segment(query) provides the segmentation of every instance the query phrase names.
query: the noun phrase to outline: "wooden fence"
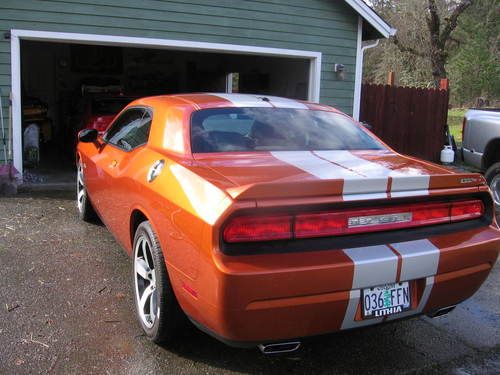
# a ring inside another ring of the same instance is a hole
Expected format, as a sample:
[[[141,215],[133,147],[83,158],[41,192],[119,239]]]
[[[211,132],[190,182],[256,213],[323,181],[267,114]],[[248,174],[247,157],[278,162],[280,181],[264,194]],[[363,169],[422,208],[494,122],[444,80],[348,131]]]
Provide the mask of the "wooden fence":
[[[364,84],[362,88],[360,120],[365,122],[372,126],[372,131],[395,150],[401,153],[433,161],[439,161],[440,152],[443,147],[445,127],[447,120],[449,97],[449,91],[445,89],[426,89],[410,87],[400,87],[388,85],[380,85]]]

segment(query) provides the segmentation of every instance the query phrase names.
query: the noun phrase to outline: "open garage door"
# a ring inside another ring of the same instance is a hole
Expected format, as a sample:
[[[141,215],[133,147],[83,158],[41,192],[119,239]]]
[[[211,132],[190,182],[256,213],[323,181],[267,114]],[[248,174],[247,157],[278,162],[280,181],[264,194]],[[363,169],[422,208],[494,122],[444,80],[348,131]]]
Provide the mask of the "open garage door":
[[[193,92],[234,92],[273,95],[306,100],[317,100],[319,89],[319,74],[320,54],[316,53],[263,48],[208,44],[188,42],[184,45],[174,46],[164,46],[136,43],[135,38],[125,38],[135,43],[55,40],[47,40],[46,34],[40,41],[40,36],[16,39],[14,32],[13,43],[19,42],[19,87],[22,103],[13,103],[14,115],[14,150],[16,167],[23,170],[26,183],[72,184],[74,179],[74,154],[77,132],[86,127],[95,127],[103,131],[117,112],[135,98],[154,95]],[[13,73],[13,92],[15,92],[17,80]]]

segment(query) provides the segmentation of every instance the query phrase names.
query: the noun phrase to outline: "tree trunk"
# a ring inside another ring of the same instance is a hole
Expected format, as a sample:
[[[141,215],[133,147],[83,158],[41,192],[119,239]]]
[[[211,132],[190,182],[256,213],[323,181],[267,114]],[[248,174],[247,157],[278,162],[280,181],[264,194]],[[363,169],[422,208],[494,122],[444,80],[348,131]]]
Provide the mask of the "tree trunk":
[[[434,82],[435,89],[440,87],[440,80],[443,78],[447,78],[447,74],[445,66],[446,62],[446,53],[439,49],[435,49],[431,54],[432,73]]]

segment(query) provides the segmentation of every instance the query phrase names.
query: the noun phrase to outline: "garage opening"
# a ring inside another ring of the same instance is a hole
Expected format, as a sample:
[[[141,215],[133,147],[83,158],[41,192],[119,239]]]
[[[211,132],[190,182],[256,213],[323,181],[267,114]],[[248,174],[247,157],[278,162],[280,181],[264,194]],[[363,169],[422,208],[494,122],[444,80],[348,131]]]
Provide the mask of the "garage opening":
[[[28,184],[73,184],[74,180],[76,136],[79,130],[88,127],[104,130],[115,115],[128,103],[138,97],[154,95],[193,92],[232,92],[265,94],[308,100],[311,60],[306,58],[207,52],[164,49],[62,43],[21,40],[20,48],[21,62],[22,126],[24,182]]]

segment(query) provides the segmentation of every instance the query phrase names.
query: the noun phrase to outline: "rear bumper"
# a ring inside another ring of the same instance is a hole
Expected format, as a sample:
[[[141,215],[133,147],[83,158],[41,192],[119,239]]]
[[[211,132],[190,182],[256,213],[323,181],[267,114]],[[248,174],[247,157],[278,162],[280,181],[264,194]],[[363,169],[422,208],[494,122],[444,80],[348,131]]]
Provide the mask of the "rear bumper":
[[[276,341],[323,334],[347,329],[356,328],[434,311],[440,308],[457,304],[473,295],[485,280],[496,261],[500,247],[500,232],[491,226],[453,234],[437,235],[428,239],[349,249],[279,254],[228,256],[218,253],[214,257],[215,266],[212,275],[216,280],[217,289],[212,300],[198,299],[196,305],[191,304],[188,315],[208,332],[227,343],[241,345]],[[362,319],[360,299],[361,289],[398,281],[410,281],[412,297],[412,310],[385,318]]]

